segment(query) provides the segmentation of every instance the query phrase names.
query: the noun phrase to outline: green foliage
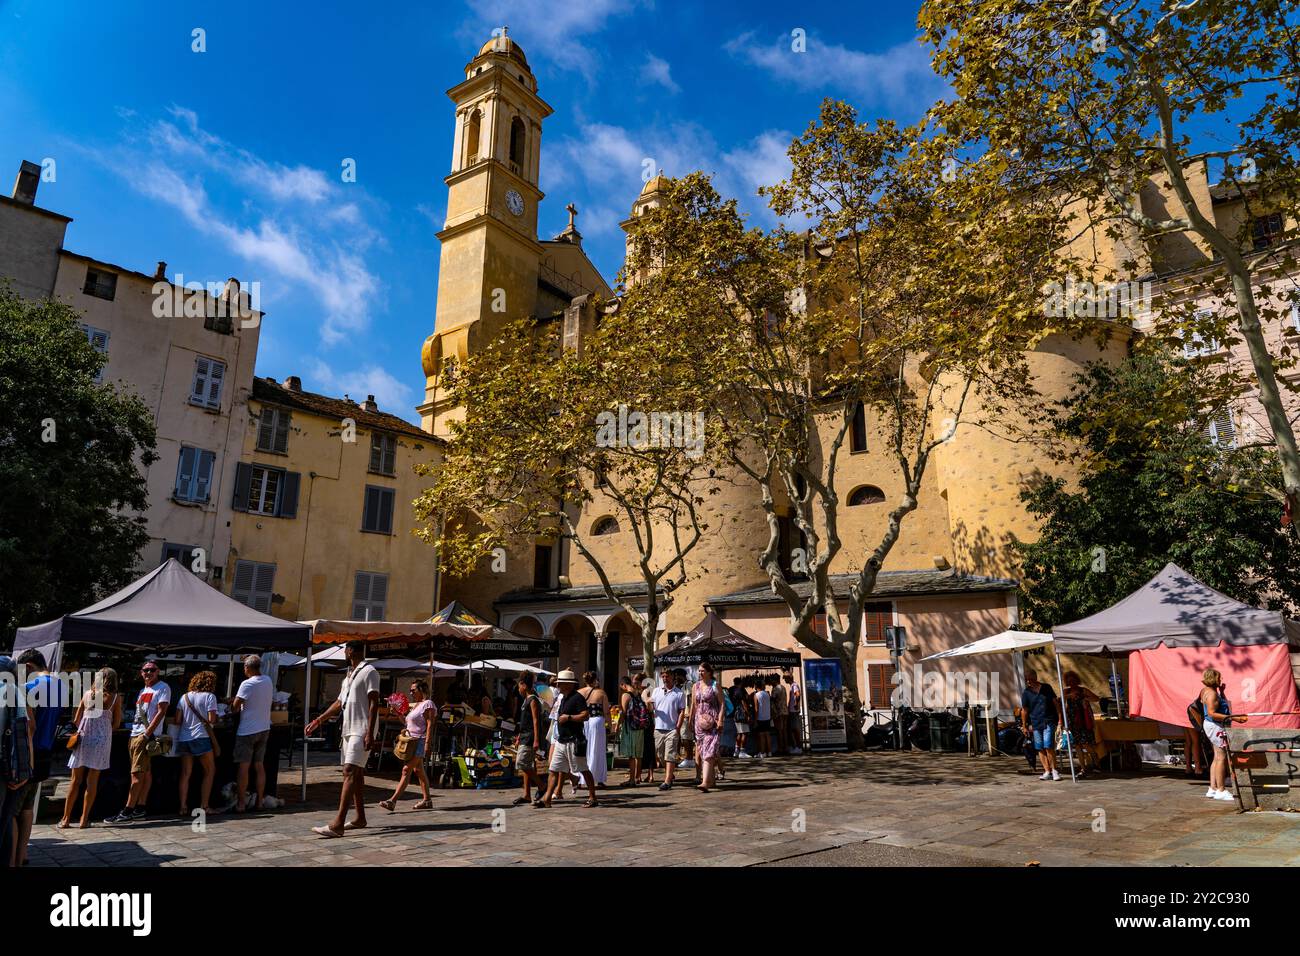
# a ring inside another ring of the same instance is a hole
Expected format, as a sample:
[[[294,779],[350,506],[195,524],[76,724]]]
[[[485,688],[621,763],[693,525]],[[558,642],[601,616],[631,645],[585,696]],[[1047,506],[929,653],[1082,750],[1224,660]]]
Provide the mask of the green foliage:
[[[138,398],[93,381],[106,360],[90,346],[75,311],[59,302],[27,302],[7,288],[0,288],[0,629],[9,637],[16,626],[38,623],[83,606],[131,581],[138,551],[149,541],[141,513],[147,505],[147,487],[141,468],[154,461],[155,429],[151,413]]]
[[[1203,400],[1199,368],[1152,348],[1114,367],[1095,363],[1079,376],[1074,394],[1059,405],[1054,420],[1056,434],[1078,448],[1083,474],[1077,490],[1049,477],[1021,494],[1030,512],[1043,523],[1041,538],[1018,547],[1023,560],[1022,609],[1035,627],[1046,629],[1098,612],[1137,589],[1171,561],[1213,587],[1243,602],[1295,612],[1300,602],[1300,553],[1295,534],[1281,523],[1282,507],[1272,496],[1255,490],[1277,481],[1277,459],[1266,449],[1217,447],[1206,436],[1203,423],[1210,410]]]

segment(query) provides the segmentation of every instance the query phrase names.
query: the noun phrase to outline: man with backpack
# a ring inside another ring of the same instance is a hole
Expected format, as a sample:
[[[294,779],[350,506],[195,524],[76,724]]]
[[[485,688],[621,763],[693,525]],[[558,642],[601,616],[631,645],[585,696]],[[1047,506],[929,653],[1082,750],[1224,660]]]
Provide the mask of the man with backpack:
[[[535,691],[536,676],[530,672],[524,672],[519,678],[517,686],[521,701],[516,722],[518,734],[516,740],[517,747],[516,766],[523,779],[523,794],[512,802],[512,807],[532,803],[534,786],[541,797],[544,788],[536,780],[536,762],[539,749],[545,753],[549,721],[540,700]]]

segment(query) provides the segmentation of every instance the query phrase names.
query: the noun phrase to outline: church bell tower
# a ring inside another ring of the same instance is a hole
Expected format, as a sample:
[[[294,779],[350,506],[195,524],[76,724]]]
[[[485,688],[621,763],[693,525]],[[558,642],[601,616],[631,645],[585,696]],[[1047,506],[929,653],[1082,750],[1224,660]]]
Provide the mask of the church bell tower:
[[[447,92],[455,107],[455,132],[450,174],[444,180],[448,188],[447,214],[443,229],[436,235],[441,244],[435,331],[423,344],[422,363],[426,379],[426,399],[419,409],[424,427],[439,435],[447,434],[447,424],[462,412],[452,406],[440,383],[447,364],[461,361],[496,335],[506,323],[532,314],[536,305],[538,266],[543,250],[537,238],[537,207],[543,195],[538,187],[542,121],[553,111],[537,94],[537,84],[522,50],[503,27],[483,46],[465,68],[465,79]]]

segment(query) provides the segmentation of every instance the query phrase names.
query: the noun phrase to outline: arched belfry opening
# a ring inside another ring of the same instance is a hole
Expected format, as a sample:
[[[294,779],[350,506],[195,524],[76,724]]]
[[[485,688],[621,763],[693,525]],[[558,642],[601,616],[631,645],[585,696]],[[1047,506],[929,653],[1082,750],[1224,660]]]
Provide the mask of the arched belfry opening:
[[[475,165],[479,160],[482,125],[482,114],[480,110],[474,109],[468,118],[465,133],[465,166]]]
[[[511,122],[509,145],[509,159],[516,173],[523,173],[526,161],[526,131],[524,121],[516,115]]]

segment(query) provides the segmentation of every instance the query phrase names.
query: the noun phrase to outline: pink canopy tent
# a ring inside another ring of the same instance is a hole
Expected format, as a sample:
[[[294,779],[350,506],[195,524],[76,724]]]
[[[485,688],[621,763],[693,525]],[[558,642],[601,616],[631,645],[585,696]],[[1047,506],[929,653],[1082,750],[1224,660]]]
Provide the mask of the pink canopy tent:
[[[1300,699],[1292,672],[1288,645],[1284,643],[1264,645],[1232,645],[1225,642],[1209,647],[1163,646],[1133,652],[1129,658],[1130,710],[1135,715],[1181,726],[1187,724],[1186,710],[1201,685],[1201,673],[1212,666],[1222,674],[1233,712],[1279,715],[1250,718],[1249,727],[1269,729],[1300,729]]]

